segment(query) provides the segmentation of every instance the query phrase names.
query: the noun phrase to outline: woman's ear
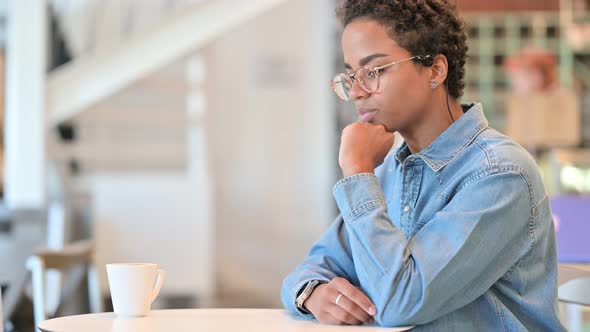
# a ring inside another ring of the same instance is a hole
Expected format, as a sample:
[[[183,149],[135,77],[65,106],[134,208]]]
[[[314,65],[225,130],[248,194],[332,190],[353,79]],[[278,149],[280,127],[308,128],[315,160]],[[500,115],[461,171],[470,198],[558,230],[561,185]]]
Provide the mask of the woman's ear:
[[[430,84],[432,88],[434,88],[439,85],[444,83],[447,76],[448,68],[448,64],[447,60],[445,56],[441,54],[434,56],[433,64],[431,67],[432,73],[431,71]]]

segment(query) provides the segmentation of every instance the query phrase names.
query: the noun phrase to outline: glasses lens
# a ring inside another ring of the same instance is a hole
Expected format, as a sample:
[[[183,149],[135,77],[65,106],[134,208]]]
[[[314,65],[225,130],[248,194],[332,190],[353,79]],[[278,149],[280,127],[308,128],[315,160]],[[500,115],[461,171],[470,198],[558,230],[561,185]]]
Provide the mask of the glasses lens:
[[[341,99],[345,101],[349,101],[350,99],[349,93],[351,89],[352,85],[351,79],[347,75],[343,74],[337,74],[331,82],[331,86],[334,91]]]
[[[378,74],[375,70],[371,70],[367,68],[363,67],[364,68],[360,68],[356,74],[356,77],[363,86],[367,91],[372,93],[377,91],[378,87],[379,80],[378,78]]]

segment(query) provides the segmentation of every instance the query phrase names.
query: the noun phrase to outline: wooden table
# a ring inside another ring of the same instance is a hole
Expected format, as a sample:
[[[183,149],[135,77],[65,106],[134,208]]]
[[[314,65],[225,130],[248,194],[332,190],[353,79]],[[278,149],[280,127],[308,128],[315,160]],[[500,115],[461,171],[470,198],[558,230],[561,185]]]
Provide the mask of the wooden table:
[[[386,328],[367,326],[340,326],[320,324],[315,321],[300,320],[294,318],[281,309],[175,309],[173,310],[153,310],[147,317],[131,318],[117,318],[114,313],[104,313],[70,316],[52,319],[41,322],[38,326],[41,331],[48,332],[140,332],[171,332],[197,331],[218,332],[237,331],[244,332],[248,331],[255,332],[305,332],[309,331],[318,332],[391,332],[408,330],[412,327]]]

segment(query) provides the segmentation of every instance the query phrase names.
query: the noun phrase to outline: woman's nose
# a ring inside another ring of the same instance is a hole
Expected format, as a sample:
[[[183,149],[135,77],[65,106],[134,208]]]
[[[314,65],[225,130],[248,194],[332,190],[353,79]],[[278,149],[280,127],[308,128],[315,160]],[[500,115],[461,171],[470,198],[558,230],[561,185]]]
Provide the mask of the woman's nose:
[[[352,83],[351,90],[350,88],[349,95],[351,100],[356,100],[360,99],[365,98],[370,94],[361,86],[361,82],[357,79],[354,79]]]

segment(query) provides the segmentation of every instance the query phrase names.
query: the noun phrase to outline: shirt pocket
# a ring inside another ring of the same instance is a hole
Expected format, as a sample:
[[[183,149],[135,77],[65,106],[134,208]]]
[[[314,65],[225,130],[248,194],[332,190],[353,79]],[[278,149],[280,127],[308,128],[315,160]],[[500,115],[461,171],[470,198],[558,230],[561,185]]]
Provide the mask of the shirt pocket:
[[[443,209],[448,203],[450,199],[448,195],[442,192],[432,196],[427,200],[423,202],[418,202],[417,207],[415,211],[417,212],[415,220],[411,229],[411,235],[415,234],[419,231],[435,217],[436,213]]]

